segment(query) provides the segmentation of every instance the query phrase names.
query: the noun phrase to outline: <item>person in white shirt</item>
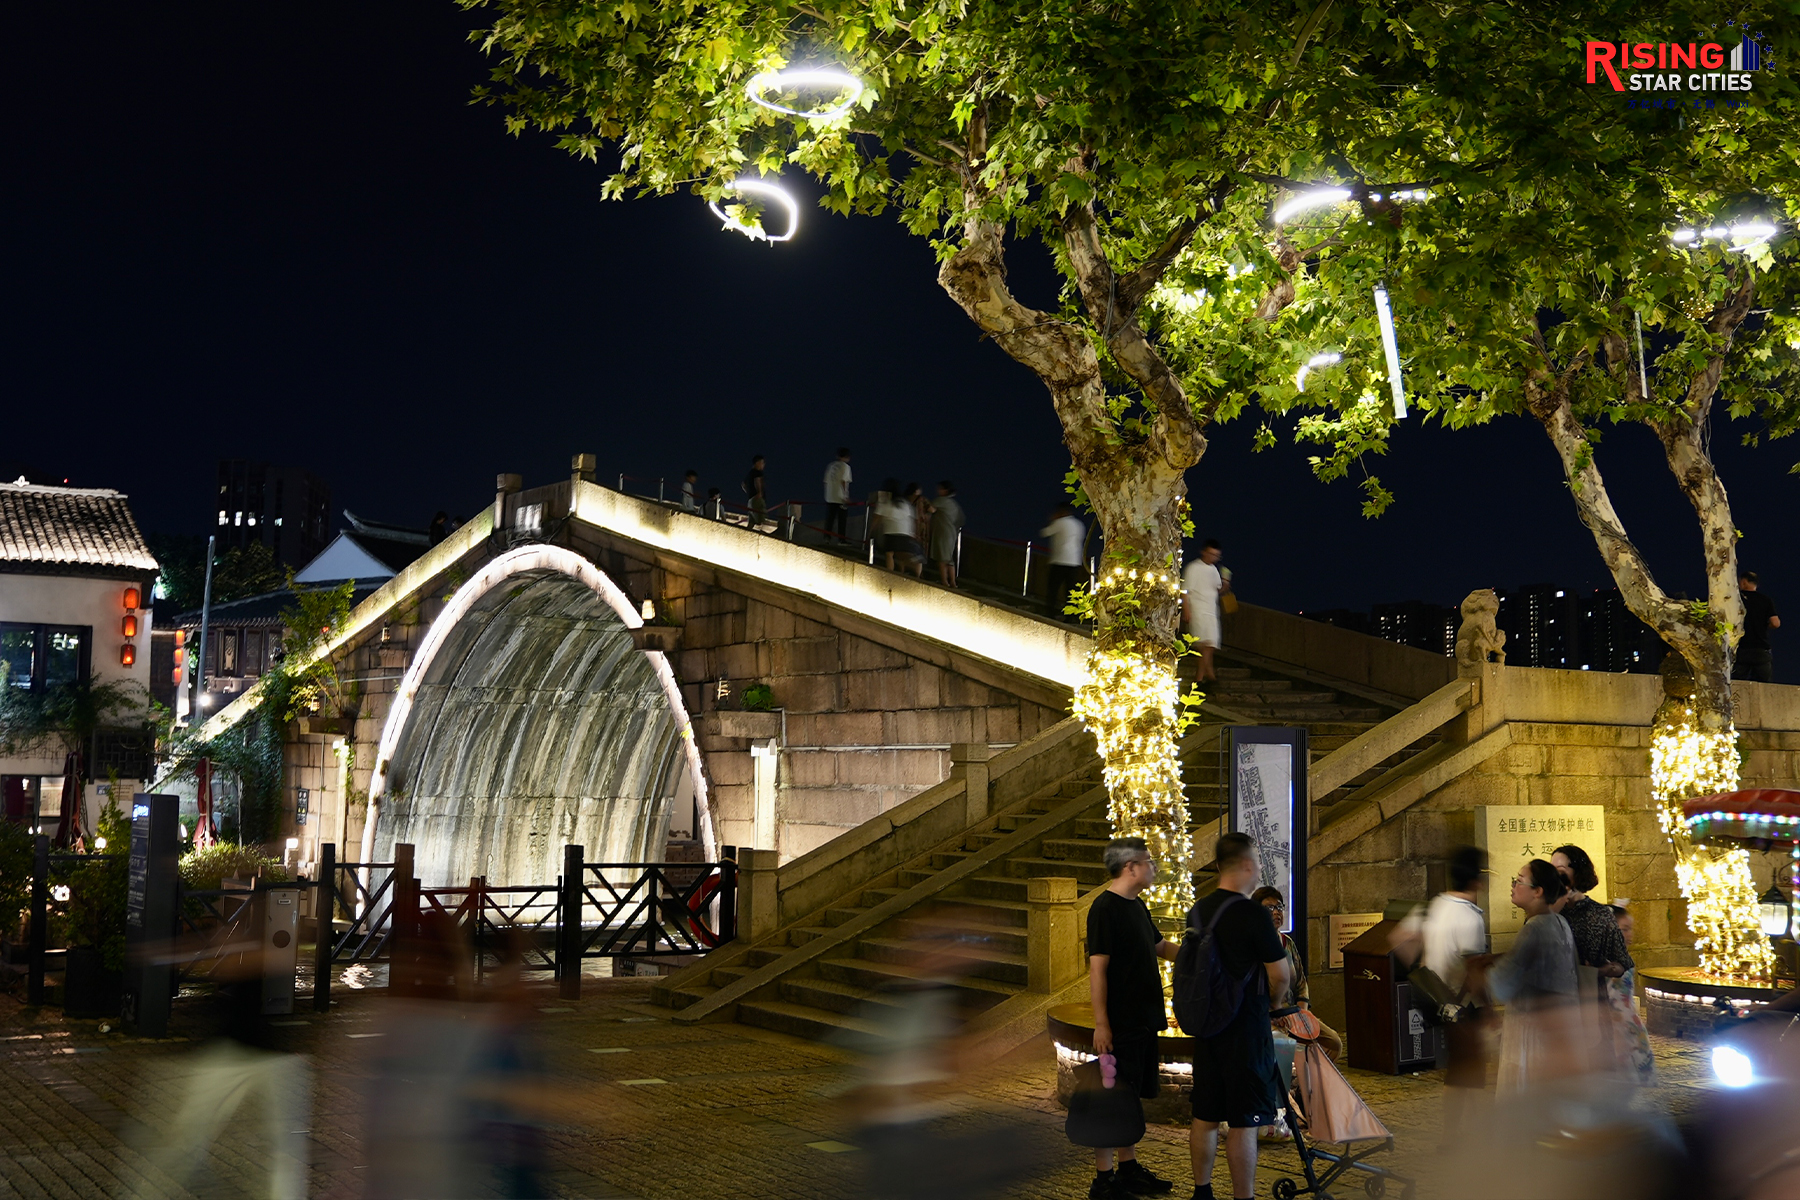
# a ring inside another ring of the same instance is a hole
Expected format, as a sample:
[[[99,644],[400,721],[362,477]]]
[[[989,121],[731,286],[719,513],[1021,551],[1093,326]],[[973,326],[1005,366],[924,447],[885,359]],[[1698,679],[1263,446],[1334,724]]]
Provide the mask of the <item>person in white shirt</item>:
[[[852,475],[850,464],[851,450],[846,447],[839,447],[835,460],[824,471],[824,497],[826,505],[826,517],[825,528],[828,539],[834,537],[840,542],[847,541],[848,508]]]
[[[1050,524],[1040,530],[1039,536],[1049,538],[1051,543],[1046,575],[1046,600],[1050,619],[1063,621],[1070,594],[1083,580],[1085,573],[1083,554],[1087,527],[1074,513],[1071,505],[1061,504],[1053,512]]]
[[[1218,540],[1208,539],[1203,545],[1199,557],[1189,562],[1183,573],[1184,599],[1184,614],[1188,632],[1199,649],[1201,661],[1197,675],[1199,681],[1216,679],[1214,652],[1222,643],[1219,597],[1230,586],[1217,565],[1222,557],[1222,549]]]
[[[697,484],[698,478],[697,470],[689,469],[685,473],[681,491],[680,506],[683,511],[699,515],[701,509],[699,501]]]
[[[1449,888],[1432,899],[1421,920],[1417,914],[1409,917],[1396,938],[1396,949],[1404,959],[1410,958],[1406,943],[1419,954],[1419,965],[1431,970],[1456,994],[1470,1005],[1459,1019],[1446,1025],[1448,1053],[1443,1145],[1454,1145],[1468,1114],[1470,1093],[1485,1090],[1487,1075],[1487,1019],[1473,1003],[1483,998],[1469,992],[1469,959],[1487,955],[1489,947],[1487,918],[1478,901],[1485,881],[1486,854],[1475,846],[1460,846],[1448,859]]]

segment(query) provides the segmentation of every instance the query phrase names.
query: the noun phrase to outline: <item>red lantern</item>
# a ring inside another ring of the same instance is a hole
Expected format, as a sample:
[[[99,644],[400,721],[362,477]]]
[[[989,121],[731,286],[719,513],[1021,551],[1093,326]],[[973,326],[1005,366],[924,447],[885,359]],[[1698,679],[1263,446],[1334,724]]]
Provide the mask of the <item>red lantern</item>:
[[[185,650],[178,645],[173,652],[173,659],[174,665],[178,668],[183,664],[185,656]]]
[[[128,639],[134,639],[138,634],[138,617],[134,614],[128,614],[122,618],[122,636]]]
[[[134,665],[135,661],[135,646],[129,642],[121,646],[120,655],[120,662],[122,666],[129,667]]]
[[[182,671],[178,665],[172,672],[172,683],[178,687],[182,682]]]
[[[125,610],[135,610],[140,607],[140,590],[136,587],[127,587],[124,591],[123,601]]]

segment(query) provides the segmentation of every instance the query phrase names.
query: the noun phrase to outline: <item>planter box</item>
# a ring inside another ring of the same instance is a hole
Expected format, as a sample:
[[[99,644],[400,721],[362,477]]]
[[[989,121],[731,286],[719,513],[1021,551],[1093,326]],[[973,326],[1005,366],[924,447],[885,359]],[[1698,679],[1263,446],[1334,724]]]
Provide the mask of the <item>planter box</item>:
[[[82,1018],[103,1017],[117,1017],[121,1014],[123,972],[106,970],[102,951],[92,947],[74,947],[67,951],[63,991],[63,1010],[65,1016]]]
[[[328,718],[304,717],[300,719],[300,730],[303,734],[345,736],[350,732],[351,722],[343,718]]]
[[[644,626],[629,631],[634,645],[639,650],[671,653],[681,649],[681,629],[673,626]]]

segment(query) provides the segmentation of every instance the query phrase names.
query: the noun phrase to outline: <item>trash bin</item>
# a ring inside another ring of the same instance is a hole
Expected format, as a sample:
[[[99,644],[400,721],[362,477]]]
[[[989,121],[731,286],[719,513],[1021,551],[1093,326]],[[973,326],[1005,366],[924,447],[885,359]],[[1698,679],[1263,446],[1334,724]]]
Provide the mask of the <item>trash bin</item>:
[[[299,938],[300,884],[268,885],[260,894],[262,967],[261,1010],[264,1015],[287,1015],[293,1012]]]
[[[1442,1026],[1429,1023],[1415,1004],[1412,987],[1389,947],[1390,934],[1414,905],[1410,902],[1393,902],[1384,913],[1385,918],[1348,944],[1343,951],[1348,1060],[1353,1067],[1397,1075],[1434,1069],[1442,1051]]]

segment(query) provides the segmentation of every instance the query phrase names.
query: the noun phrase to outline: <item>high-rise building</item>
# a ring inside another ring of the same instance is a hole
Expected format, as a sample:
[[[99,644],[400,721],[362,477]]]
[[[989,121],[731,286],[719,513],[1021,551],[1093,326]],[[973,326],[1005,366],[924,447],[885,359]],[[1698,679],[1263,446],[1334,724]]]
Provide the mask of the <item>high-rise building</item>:
[[[299,569],[320,553],[329,541],[331,505],[329,487],[320,479],[306,470],[243,459],[220,459],[218,465],[218,489],[216,499],[216,532],[219,550],[259,543],[269,548],[278,562]]]
[[[1580,618],[1581,665],[1583,669],[1619,672],[1653,673],[1659,670],[1665,648],[1659,636],[1627,608],[1617,588],[1596,591],[1582,600]]]
[[[1498,624],[1507,634],[1506,651],[1508,665],[1564,669],[1581,669],[1583,665],[1580,641],[1581,603],[1575,592],[1553,584],[1538,584],[1500,593]]]
[[[1418,601],[1406,601],[1373,606],[1369,632],[1385,639],[1447,656],[1454,656],[1458,618],[1456,612],[1441,605]]]

